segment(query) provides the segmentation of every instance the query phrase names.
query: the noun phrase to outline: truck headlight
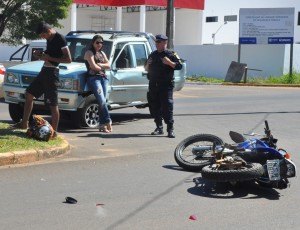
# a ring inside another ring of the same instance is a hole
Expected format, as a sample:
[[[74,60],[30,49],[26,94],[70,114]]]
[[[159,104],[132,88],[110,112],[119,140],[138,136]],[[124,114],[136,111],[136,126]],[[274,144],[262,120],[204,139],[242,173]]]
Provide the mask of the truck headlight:
[[[5,82],[12,84],[19,84],[20,82],[19,83],[19,78],[15,75],[12,73],[6,73],[5,78]]]
[[[73,87],[73,80],[71,79],[61,79],[60,82],[60,88],[63,89],[71,90]]]
[[[60,84],[59,88],[61,89],[70,90],[79,90],[79,80],[77,79],[65,78],[67,79],[60,79]]]

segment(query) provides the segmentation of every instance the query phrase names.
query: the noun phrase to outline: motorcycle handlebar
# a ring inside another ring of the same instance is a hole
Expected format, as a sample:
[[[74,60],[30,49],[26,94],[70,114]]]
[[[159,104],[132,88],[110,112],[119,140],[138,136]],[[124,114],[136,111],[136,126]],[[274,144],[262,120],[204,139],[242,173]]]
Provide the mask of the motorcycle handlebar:
[[[268,121],[266,119],[265,122],[266,130],[270,130],[269,129]]]

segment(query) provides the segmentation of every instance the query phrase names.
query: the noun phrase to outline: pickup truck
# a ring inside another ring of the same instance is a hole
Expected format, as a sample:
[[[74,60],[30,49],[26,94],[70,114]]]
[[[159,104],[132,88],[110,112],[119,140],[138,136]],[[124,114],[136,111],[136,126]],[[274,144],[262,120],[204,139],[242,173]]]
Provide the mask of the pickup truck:
[[[110,110],[128,107],[144,108],[148,106],[147,98],[148,84],[147,73],[144,68],[144,64],[149,54],[155,49],[154,36],[148,33],[117,31],[71,31],[65,36],[72,56],[72,63],[59,65],[60,73],[59,75],[60,81],[58,96],[58,105],[62,116],[72,120],[76,127],[88,127],[95,128],[99,125],[98,106],[94,96],[88,88],[85,78],[86,71],[86,67],[84,63],[83,56],[91,41],[95,34],[100,34],[104,39],[104,50],[111,64],[111,69],[106,71],[109,80],[109,84],[107,98],[108,106]],[[22,117],[25,98],[25,90],[37,75],[43,65],[43,61],[36,60],[10,67],[6,70],[3,88],[5,101],[9,106],[9,114],[14,122],[18,122]],[[186,75],[186,64],[183,60],[183,69],[175,71],[175,86],[174,91],[181,90],[184,86]],[[41,98],[36,98],[34,104],[33,113],[38,113],[37,111],[47,110],[42,96]],[[45,49],[45,46],[41,45],[38,47],[29,47],[29,61],[32,56],[33,49]]]

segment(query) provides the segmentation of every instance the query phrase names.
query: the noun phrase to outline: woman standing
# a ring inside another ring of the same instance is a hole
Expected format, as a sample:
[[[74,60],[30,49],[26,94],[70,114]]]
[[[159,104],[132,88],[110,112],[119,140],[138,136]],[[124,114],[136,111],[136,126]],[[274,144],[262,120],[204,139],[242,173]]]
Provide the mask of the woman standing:
[[[87,83],[90,89],[91,89],[97,100],[99,105],[99,131],[102,132],[108,133],[112,131],[112,123],[106,102],[106,98],[108,81],[107,77],[105,73],[105,70],[110,68],[110,65],[106,55],[102,50],[103,44],[103,38],[99,35],[95,35],[92,40],[90,48],[85,52],[84,58],[87,69]]]

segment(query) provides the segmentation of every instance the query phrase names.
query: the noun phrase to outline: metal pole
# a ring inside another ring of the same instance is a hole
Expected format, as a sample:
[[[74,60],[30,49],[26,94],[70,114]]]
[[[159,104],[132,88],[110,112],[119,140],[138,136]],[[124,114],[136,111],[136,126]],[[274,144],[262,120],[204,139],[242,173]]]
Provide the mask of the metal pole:
[[[241,45],[239,42],[238,47],[238,63],[240,63],[241,49]]]
[[[290,47],[290,62],[289,75],[290,79],[292,79],[293,65],[293,42]]]
[[[248,82],[247,81],[247,73],[248,69],[249,68],[245,67],[244,78],[244,83]]]
[[[174,0],[168,0],[167,9],[167,16],[166,33],[167,37],[169,38],[168,43],[168,47],[169,49],[173,49],[174,47],[173,43],[174,31]]]

